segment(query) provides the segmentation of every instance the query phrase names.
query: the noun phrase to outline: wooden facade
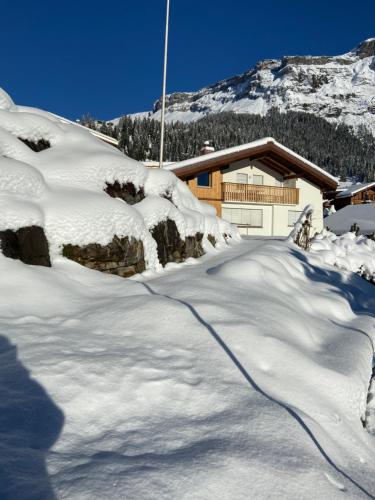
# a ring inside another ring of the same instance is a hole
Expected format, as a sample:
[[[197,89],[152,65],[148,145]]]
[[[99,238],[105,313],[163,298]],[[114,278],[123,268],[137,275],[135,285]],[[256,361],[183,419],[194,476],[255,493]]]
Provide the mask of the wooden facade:
[[[211,171],[211,185],[207,187],[198,186],[197,176],[188,178],[187,183],[193,194],[200,200],[214,207],[218,216],[221,217],[222,197],[222,174],[220,168],[215,170]]]
[[[375,203],[375,186],[373,186],[366,189],[366,188],[357,192],[350,196],[341,197],[337,197],[334,201],[334,205],[337,211],[338,210],[348,205],[354,205],[368,203]]]
[[[299,201],[299,188],[280,187],[261,185],[243,184],[226,182],[222,182],[223,176],[219,168],[211,173],[211,187],[205,187],[198,186],[197,177],[187,179],[187,183],[193,194],[200,200],[216,208],[217,216],[221,216],[223,202],[255,203],[264,204],[298,205]]]

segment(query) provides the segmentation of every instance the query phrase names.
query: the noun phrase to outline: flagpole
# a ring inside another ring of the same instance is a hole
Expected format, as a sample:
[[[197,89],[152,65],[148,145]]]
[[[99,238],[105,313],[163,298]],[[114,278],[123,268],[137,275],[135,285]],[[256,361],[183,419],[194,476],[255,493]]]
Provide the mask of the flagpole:
[[[170,0],[167,0],[166,7],[166,20],[165,31],[164,54],[163,79],[162,96],[161,122],[160,150],[159,159],[159,168],[163,168],[164,141],[165,119],[165,107],[166,87],[167,71],[168,49],[169,22],[169,14]]]

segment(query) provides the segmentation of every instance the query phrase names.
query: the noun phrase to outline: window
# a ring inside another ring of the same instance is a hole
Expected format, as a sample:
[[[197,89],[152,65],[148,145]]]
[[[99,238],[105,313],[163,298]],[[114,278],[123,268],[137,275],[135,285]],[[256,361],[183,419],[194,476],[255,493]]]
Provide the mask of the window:
[[[253,175],[253,184],[256,185],[263,185],[264,183],[264,179],[263,175]]]
[[[237,183],[242,184],[248,184],[248,175],[243,173],[237,173]]]
[[[252,209],[226,208],[222,208],[222,218],[227,221],[233,224],[245,226],[250,227],[263,227],[263,210],[259,209]]]
[[[209,172],[206,172],[202,173],[197,176],[197,186],[200,187],[211,187],[211,175]]]
[[[303,211],[290,211],[289,209],[288,214],[288,226],[294,226],[295,224],[298,220],[302,212]]]

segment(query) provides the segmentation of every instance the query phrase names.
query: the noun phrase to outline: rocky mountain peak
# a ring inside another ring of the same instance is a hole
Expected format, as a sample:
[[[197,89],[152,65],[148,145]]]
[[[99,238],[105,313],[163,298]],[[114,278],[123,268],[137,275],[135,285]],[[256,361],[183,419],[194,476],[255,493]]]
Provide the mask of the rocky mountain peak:
[[[342,123],[352,127],[361,133],[365,130],[375,135],[375,37],[362,42],[353,50],[344,54],[335,56],[304,55],[286,56],[281,59],[264,59],[242,74],[228,78],[207,86],[195,92],[184,92],[172,93],[166,97],[166,122],[180,121],[184,122],[195,121],[208,115],[223,112],[245,113],[265,115],[273,108],[281,112],[298,111],[314,114],[336,124]],[[149,117],[160,119],[161,100],[157,100]]]
[[[362,59],[365,58],[375,56],[375,38],[370,38],[360,43],[353,52]]]

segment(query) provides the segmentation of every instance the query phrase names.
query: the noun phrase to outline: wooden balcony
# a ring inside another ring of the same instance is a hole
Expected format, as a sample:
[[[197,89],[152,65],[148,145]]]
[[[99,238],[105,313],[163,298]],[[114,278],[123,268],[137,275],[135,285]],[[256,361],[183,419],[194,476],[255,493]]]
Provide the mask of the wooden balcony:
[[[226,183],[222,183],[222,200],[225,202],[246,202],[269,204],[278,204],[297,205],[299,202],[299,189],[297,188],[278,187],[263,185],[242,184],[236,183]]]

